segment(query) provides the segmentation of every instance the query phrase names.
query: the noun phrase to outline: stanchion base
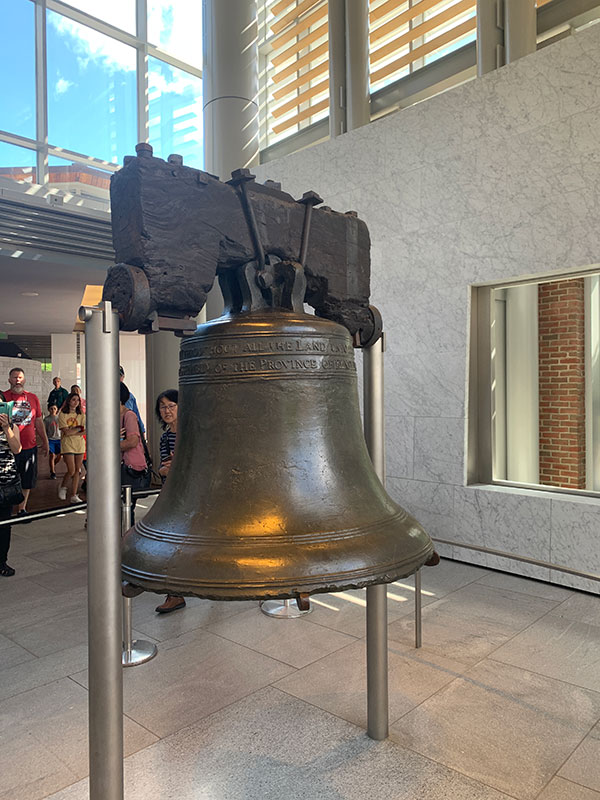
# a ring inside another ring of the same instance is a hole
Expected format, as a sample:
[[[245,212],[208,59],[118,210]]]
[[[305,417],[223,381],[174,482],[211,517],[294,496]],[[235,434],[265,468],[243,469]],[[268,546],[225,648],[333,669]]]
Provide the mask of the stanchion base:
[[[133,640],[131,649],[123,649],[122,654],[122,666],[127,667],[136,666],[144,663],[150,660],[156,656],[158,651],[156,645],[150,642],[143,640]]]
[[[265,615],[282,619],[292,619],[301,617],[312,612],[312,607],[306,610],[300,610],[295,601],[276,599],[272,600],[260,601],[260,609]]]

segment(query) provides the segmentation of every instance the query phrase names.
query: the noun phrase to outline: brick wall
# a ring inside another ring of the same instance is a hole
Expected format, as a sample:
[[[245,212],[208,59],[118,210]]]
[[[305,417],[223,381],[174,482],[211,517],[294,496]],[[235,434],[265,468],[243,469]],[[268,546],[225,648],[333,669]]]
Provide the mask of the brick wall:
[[[584,279],[573,279],[539,285],[538,303],[539,317],[539,439],[540,483],[575,488],[585,488],[585,422]]]

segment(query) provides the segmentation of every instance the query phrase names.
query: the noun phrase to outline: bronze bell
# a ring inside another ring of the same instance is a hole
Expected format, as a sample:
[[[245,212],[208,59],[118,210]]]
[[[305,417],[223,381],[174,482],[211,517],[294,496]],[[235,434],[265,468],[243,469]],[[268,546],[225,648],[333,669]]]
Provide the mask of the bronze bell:
[[[149,512],[124,538],[122,557],[124,578],[146,590],[222,600],[281,598],[387,583],[414,572],[433,555],[433,544],[420,525],[388,496],[374,470],[365,444],[359,411],[356,370],[351,336],[343,326],[293,309],[299,306],[281,301],[270,307],[229,298],[229,309],[224,316],[199,326],[195,334],[181,342],[177,447],[165,487]]]

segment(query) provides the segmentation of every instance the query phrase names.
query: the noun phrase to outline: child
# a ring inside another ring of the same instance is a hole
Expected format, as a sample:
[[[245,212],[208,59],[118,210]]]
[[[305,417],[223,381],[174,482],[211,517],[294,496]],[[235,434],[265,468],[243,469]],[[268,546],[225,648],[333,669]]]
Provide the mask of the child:
[[[48,408],[48,414],[44,419],[44,423],[49,442],[49,460],[50,478],[56,480],[55,468],[61,458],[61,448],[60,433],[58,421],[58,409],[56,405],[50,405]]]

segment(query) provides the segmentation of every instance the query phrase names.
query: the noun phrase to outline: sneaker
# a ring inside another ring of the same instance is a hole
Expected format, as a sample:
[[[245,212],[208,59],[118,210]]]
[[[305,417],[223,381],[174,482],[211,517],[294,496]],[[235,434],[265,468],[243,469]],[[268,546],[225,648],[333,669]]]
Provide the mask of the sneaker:
[[[66,500],[67,496],[67,491],[66,487],[61,486],[58,490],[58,496],[59,500]]]
[[[77,495],[73,495],[70,499],[70,503],[72,504],[81,503],[83,502],[81,498]]]
[[[50,475],[50,479],[52,480],[56,480],[56,475],[55,473],[51,473]]]
[[[11,567],[6,563],[0,564],[0,576],[5,577],[11,577],[15,575],[15,570]]]

